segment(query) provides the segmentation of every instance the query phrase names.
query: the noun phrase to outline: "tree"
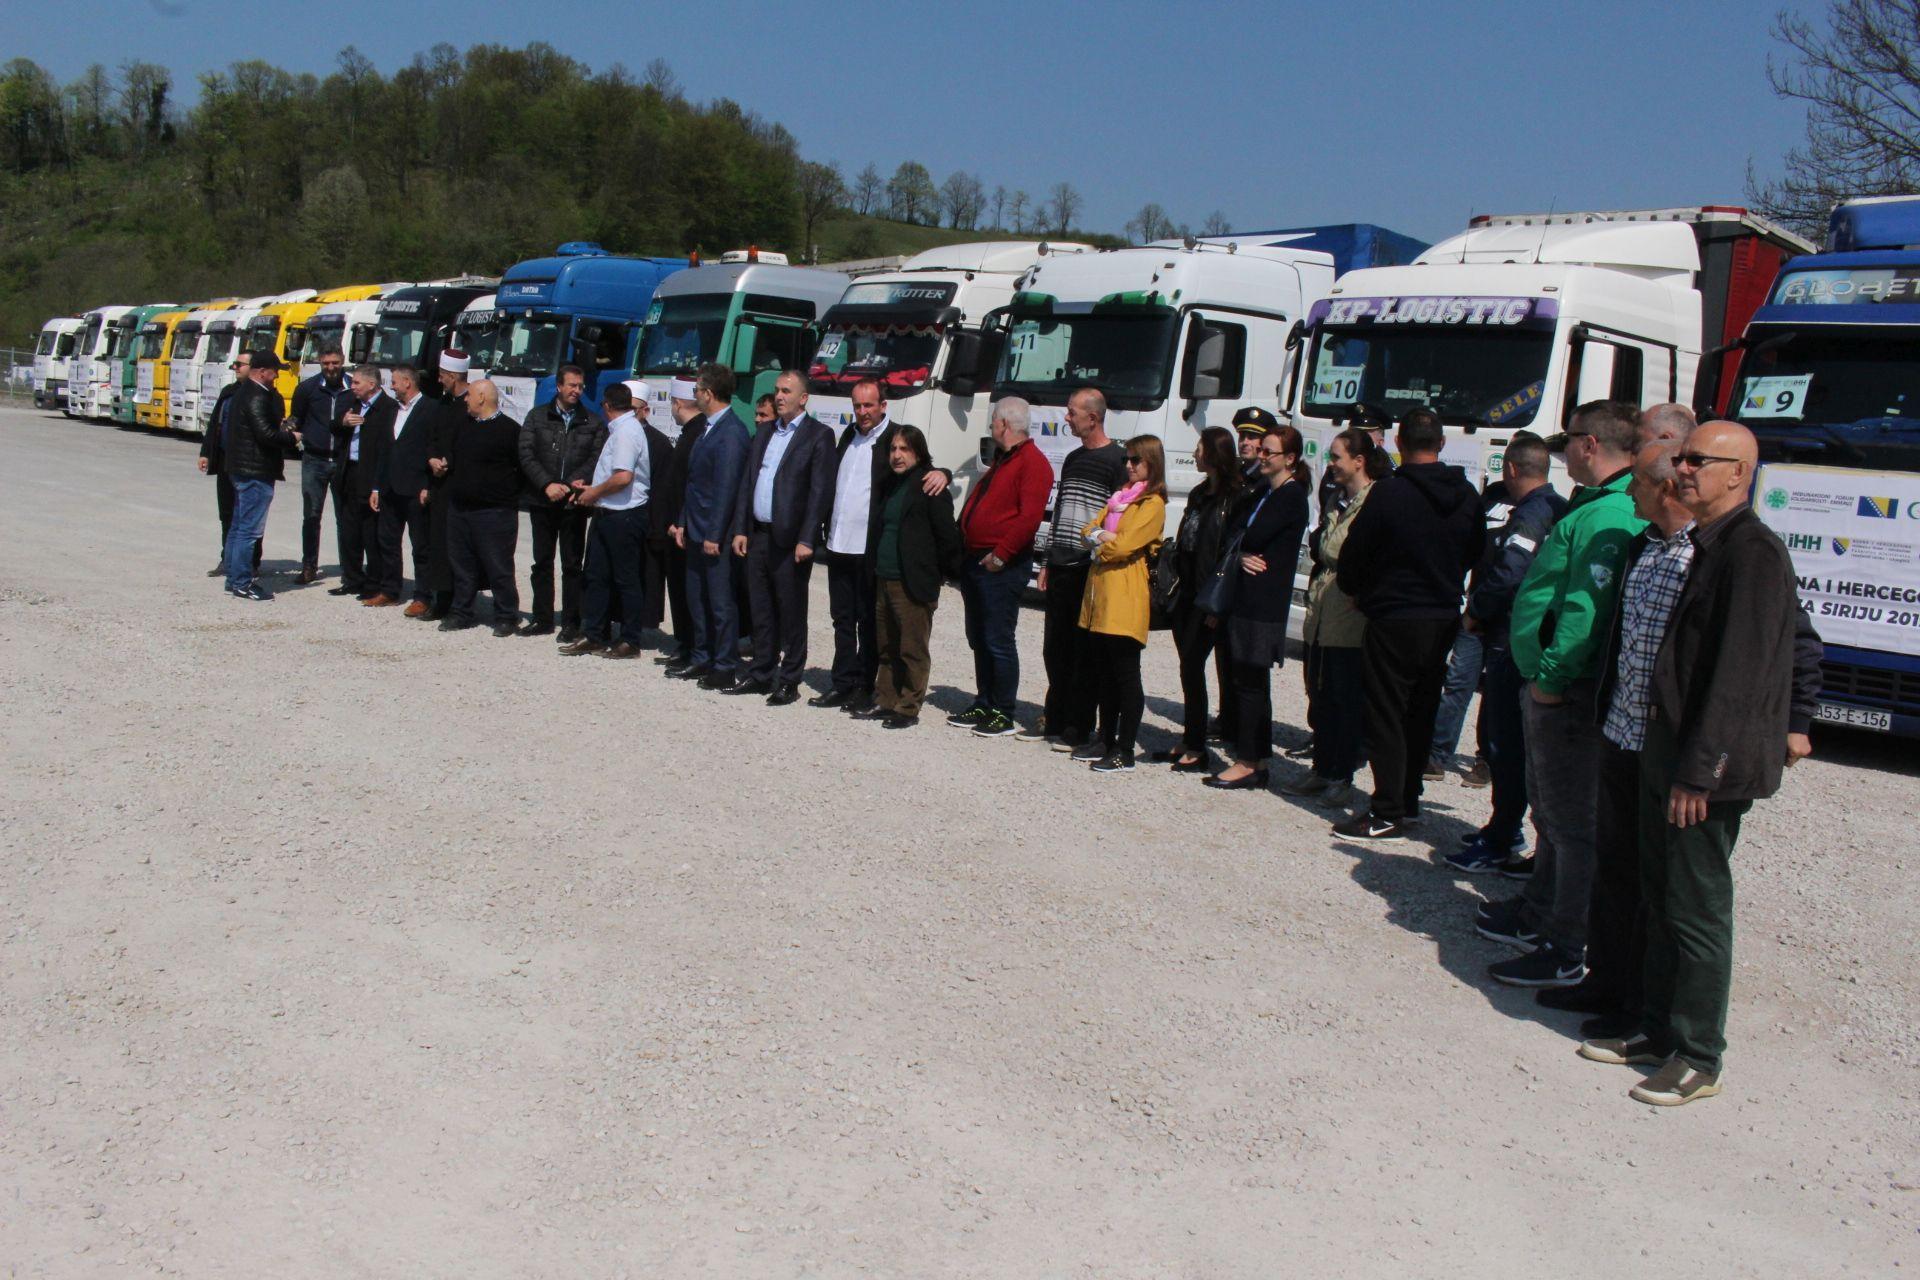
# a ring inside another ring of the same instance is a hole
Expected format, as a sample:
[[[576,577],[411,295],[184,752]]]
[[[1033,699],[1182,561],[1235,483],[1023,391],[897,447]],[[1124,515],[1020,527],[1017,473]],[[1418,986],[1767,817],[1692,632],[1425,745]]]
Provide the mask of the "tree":
[[[985,201],[983,184],[977,176],[960,171],[950,175],[940,190],[940,202],[946,213],[949,227],[954,229],[973,228],[977,223]]]
[[[1161,205],[1149,201],[1134,217],[1125,224],[1124,231],[1137,243],[1143,244],[1170,238],[1176,234],[1176,227]]]
[[[1083,204],[1082,198],[1070,183],[1060,182],[1052,188],[1045,214],[1046,221],[1056,236],[1065,236],[1071,227],[1073,219],[1079,214]]]
[[[828,217],[844,200],[846,189],[837,163],[822,164],[804,161],[799,164],[797,174],[804,232],[802,240],[804,252],[812,256],[814,251],[816,227]]]
[[[884,180],[874,164],[868,163],[853,180],[850,194],[852,207],[863,216],[872,214],[886,187]]]
[[[990,200],[992,211],[992,224],[995,229],[1005,228],[1004,213],[1009,194],[1004,185],[996,185]]]
[[[6,169],[18,173],[68,160],[65,135],[66,121],[58,87],[50,74],[29,59],[14,59],[0,69],[0,138],[4,138]]]
[[[343,271],[349,264],[351,251],[362,241],[368,202],[368,187],[362,176],[349,164],[323,171],[309,185],[298,214],[300,229],[322,266],[333,273]]]
[[[111,106],[114,96],[112,81],[104,67],[97,63],[91,65],[66,90],[68,105],[67,114],[72,130],[75,149],[87,155],[106,155],[109,132],[113,123]]]
[[[1028,230],[1028,215],[1032,198],[1023,190],[1015,190],[1008,199],[1009,228],[1016,234],[1025,234]]]
[[[1231,233],[1231,225],[1225,213],[1219,210],[1210,213],[1202,225],[1200,233],[1203,236],[1223,236]]]
[[[128,138],[130,153],[137,156],[146,154],[150,149],[167,141],[171,134],[167,100],[171,85],[171,74],[166,68],[150,63],[134,60],[123,64],[120,94],[121,116]]]
[[[908,161],[901,164],[887,185],[887,190],[890,214],[895,220],[917,224],[937,216],[938,192],[926,167],[918,162]]]
[[[1793,52],[1789,64],[1782,66],[1769,57],[1768,78],[1776,95],[1807,103],[1806,142],[1788,152],[1779,178],[1762,183],[1749,165],[1748,196],[1757,211],[1818,239],[1823,234],[1831,205],[1848,197],[1910,193],[1920,186],[1920,0],[1831,0],[1825,29],[1793,13],[1776,16],[1773,34]]]
[[[663,58],[656,57],[648,62],[644,70],[642,83],[656,92],[663,99],[671,101],[683,98],[683,88],[669,63]]]

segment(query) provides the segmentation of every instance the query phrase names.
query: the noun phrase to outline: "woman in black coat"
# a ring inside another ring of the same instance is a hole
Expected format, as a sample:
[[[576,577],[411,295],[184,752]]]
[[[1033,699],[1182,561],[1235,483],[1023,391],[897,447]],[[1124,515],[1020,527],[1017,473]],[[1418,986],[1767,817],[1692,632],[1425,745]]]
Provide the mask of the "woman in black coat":
[[[1196,606],[1196,595],[1217,564],[1248,488],[1234,433],[1218,426],[1204,429],[1194,452],[1195,467],[1205,479],[1189,494],[1173,545],[1163,553],[1174,557],[1178,583],[1171,607],[1172,633],[1178,655],[1184,703],[1183,737],[1178,747],[1155,753],[1154,760],[1172,764],[1174,772],[1205,772],[1208,768],[1207,738],[1208,714],[1207,666],[1210,653],[1218,673],[1223,723],[1231,725],[1229,660],[1225,632]]]
[[[925,436],[914,426],[901,426],[893,435],[888,458],[891,473],[871,497],[880,511],[878,535],[872,550],[872,567],[876,577],[877,673],[874,707],[859,717],[881,719],[887,729],[905,729],[916,724],[927,691],[930,672],[929,644],[933,619],[945,578],[958,572],[962,549],[949,490],[928,496],[923,485],[930,463]]]
[[[1205,780],[1208,786],[1223,789],[1265,789],[1268,782],[1267,760],[1272,746],[1271,670],[1284,660],[1296,564],[1309,519],[1308,485],[1312,476],[1301,459],[1302,441],[1296,428],[1283,424],[1265,435],[1259,453],[1260,481],[1235,527],[1243,531],[1238,551],[1241,573],[1228,614],[1219,623],[1228,630],[1237,724],[1233,766]]]

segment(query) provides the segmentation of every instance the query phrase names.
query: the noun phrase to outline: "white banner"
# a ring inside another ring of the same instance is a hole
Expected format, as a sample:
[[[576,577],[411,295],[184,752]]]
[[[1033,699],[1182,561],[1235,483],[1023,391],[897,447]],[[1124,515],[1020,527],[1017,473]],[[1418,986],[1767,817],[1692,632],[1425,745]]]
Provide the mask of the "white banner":
[[[136,390],[135,403],[142,405],[152,405],[154,401],[155,366],[152,361],[142,360],[137,363],[136,376]]]
[[[1755,487],[1755,511],[1787,544],[1798,580],[1800,601],[1825,642],[1920,657],[1920,474],[1863,471],[1830,467],[1772,464],[1761,467]]]

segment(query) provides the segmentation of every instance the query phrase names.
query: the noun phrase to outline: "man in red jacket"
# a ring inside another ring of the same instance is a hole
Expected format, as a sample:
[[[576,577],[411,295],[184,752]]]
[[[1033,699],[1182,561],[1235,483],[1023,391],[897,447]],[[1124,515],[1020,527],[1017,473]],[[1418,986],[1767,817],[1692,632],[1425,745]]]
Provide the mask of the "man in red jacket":
[[[1054,479],[1052,465],[1029,438],[1030,406],[1022,398],[1006,397],[993,404],[992,434],[997,448],[994,462],[969,490],[958,521],[964,550],[960,578],[967,638],[975,656],[976,696],[972,706],[949,717],[949,723],[982,736],[1008,736],[1017,731],[1014,718],[1019,671],[1015,634],[1020,600],[1030,576],[1034,539],[1045,514]]]

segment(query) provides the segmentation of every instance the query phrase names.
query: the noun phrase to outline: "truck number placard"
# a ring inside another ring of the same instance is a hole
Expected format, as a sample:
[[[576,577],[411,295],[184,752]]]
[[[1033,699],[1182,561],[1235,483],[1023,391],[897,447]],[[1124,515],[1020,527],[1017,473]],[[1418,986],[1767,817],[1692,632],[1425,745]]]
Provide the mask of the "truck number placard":
[[[1744,384],[1737,416],[1742,419],[1767,419],[1778,418],[1797,419],[1803,415],[1806,396],[1813,374],[1749,377]]]
[[[1313,385],[1312,401],[1323,404],[1352,404],[1359,400],[1365,366],[1322,364],[1316,372]]]
[[[1755,485],[1755,511],[1783,540],[1792,559],[1801,605],[1826,643],[1920,657],[1920,475],[1780,464],[1762,466]]]

